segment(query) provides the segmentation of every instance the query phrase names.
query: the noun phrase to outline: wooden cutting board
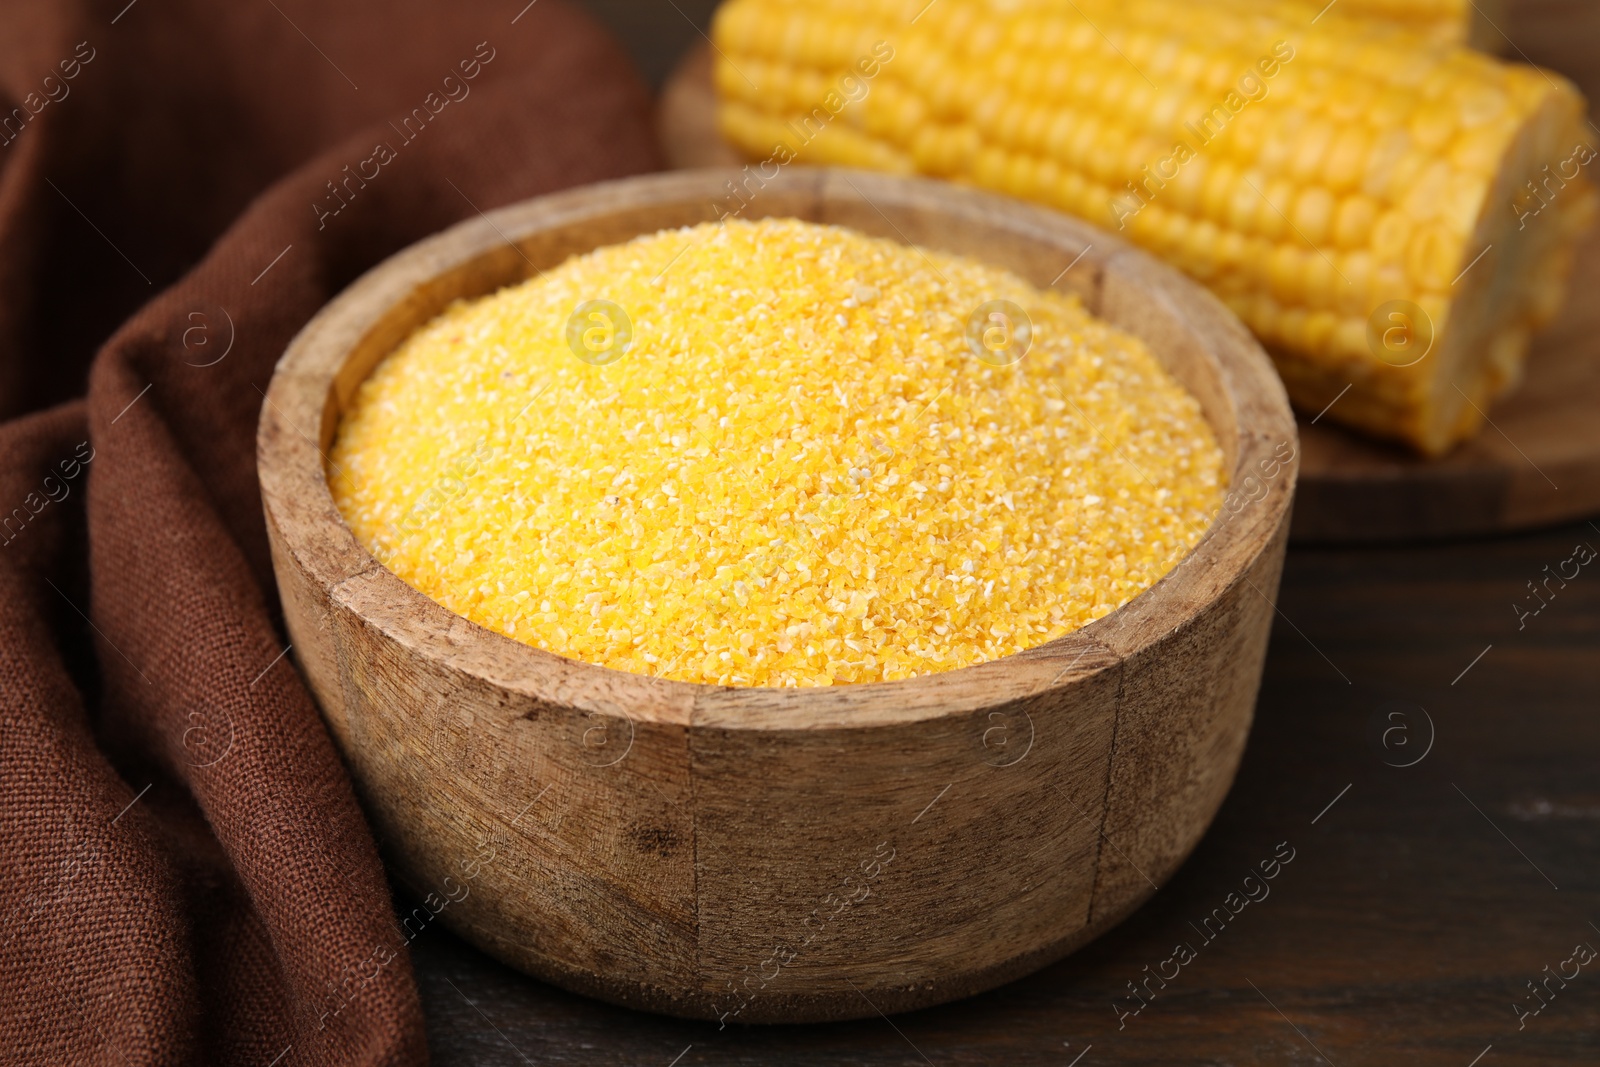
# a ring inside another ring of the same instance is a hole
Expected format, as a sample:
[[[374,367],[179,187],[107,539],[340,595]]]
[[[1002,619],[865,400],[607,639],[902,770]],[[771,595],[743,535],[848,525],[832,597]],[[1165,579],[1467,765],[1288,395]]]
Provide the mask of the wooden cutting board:
[[[1490,423],[1477,438],[1439,460],[1424,460],[1304,415],[1299,418],[1303,455],[1291,535],[1295,542],[1395,541],[1482,535],[1550,524],[1600,513],[1600,233],[1598,229],[1581,248],[1566,307],[1558,320],[1535,341],[1522,387],[1489,410]],[[701,46],[687,55],[664,87],[658,114],[658,129],[669,164],[677,168],[740,165],[744,160],[716,131],[709,47]],[[1580,83],[1594,80],[1592,70],[1572,70],[1570,63],[1563,65]],[[1600,59],[1571,60],[1600,69]]]

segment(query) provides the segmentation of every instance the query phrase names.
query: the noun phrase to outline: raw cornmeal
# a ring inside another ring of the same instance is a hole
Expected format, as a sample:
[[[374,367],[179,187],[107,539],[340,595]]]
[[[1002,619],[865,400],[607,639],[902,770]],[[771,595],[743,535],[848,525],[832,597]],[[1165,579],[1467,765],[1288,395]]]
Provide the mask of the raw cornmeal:
[[[337,504],[359,539],[404,580],[456,613],[535,647],[617,669],[690,681],[751,686],[819,685],[900,679],[994,659],[1044,642],[1107,614],[1155,582],[1199,536],[1218,509],[1224,478],[1221,453],[1198,405],[1134,338],[1087,314],[1076,298],[1036,289],[1004,270],[839,229],[786,219],[666,231],[574,258],[537,279],[450,308],[407,340],[365,381],[331,452],[330,481]],[[1031,349],[1010,366],[978,359],[966,336],[973,310],[998,299],[1024,307],[1032,322]],[[608,300],[631,319],[631,343],[613,363],[580,360],[568,342],[568,321],[580,303]]]

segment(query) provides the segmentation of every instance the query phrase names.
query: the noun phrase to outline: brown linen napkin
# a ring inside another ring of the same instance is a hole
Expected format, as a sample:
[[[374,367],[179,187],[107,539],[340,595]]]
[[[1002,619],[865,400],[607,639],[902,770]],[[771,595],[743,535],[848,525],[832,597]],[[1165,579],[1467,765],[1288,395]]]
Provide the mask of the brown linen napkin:
[[[481,208],[657,166],[645,91],[611,40],[561,0],[377,3],[13,0],[0,14],[0,412],[26,413],[80,392],[93,347],[126,317],[93,359],[87,398],[0,425],[0,911],[0,1063],[416,1064],[426,1058],[417,994],[376,851],[345,771],[285,648],[255,479],[254,434],[263,391],[286,342],[323,303],[380,258]]]

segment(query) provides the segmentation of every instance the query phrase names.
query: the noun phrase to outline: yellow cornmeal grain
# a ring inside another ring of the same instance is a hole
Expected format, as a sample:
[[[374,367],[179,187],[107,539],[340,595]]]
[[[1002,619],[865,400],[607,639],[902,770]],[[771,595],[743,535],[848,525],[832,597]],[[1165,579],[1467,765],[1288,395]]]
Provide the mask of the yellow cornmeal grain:
[[[690,681],[749,686],[820,685],[900,679],[986,661],[1037,645],[1105,615],[1155,582],[1200,535],[1220,506],[1223,458],[1198,405],[1134,338],[1089,315],[1076,298],[1037,289],[999,268],[792,219],[668,230],[574,258],[537,278],[447,310],[404,342],[363,384],[329,457],[332,493],[358,539],[403,579],[454,612],[527,644],[611,668]],[[1024,307],[1033,324],[1032,346],[1020,361],[1002,367],[977,359],[965,333],[972,311],[997,298]],[[586,300],[610,300],[632,320],[632,344],[604,366],[578,359],[567,341],[567,319]]]

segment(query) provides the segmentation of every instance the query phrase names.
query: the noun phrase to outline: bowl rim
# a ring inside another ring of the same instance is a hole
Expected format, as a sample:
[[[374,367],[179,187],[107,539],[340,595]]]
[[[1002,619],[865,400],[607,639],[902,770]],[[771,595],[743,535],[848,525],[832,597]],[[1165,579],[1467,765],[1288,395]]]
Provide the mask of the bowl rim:
[[[332,609],[344,609],[386,638],[421,652],[447,670],[525,697],[637,723],[773,731],[884,726],[938,719],[1034,697],[1120,665],[1193,619],[1240,581],[1285,529],[1298,469],[1298,438],[1287,395],[1263,348],[1233,314],[1203,286],[1116,236],[1068,215],[949,182],[854,170],[794,166],[761,184],[766,206],[866,203],[908,244],[912,243],[884,210],[928,210],[1090,256],[1094,287],[1125,280],[1176,320],[1204,358],[1234,416],[1232,429],[1212,422],[1220,443],[1231,434],[1234,454],[1223,504],[1200,538],[1156,582],[1107,615],[1061,637],[998,659],[907,679],[813,687],[750,687],[670,680],[590,663],[528,645],[459,616],[393,574],[360,544],[333,502],[324,464],[338,413],[338,378],[354,350],[446,272],[519,256],[541,270],[527,254],[539,238],[636,209],[702,205],[706,221],[717,220],[717,201],[750,167],[656,173],[577,187],[482,212],[406,247],[366,271],[318,311],[297,333],[274,368],[258,422],[257,457],[265,517],[309,580],[322,587]],[[1284,441],[1293,447],[1258,496],[1230,513],[1228,490],[1271,462]],[[765,210],[758,197],[748,219],[794,213]]]

